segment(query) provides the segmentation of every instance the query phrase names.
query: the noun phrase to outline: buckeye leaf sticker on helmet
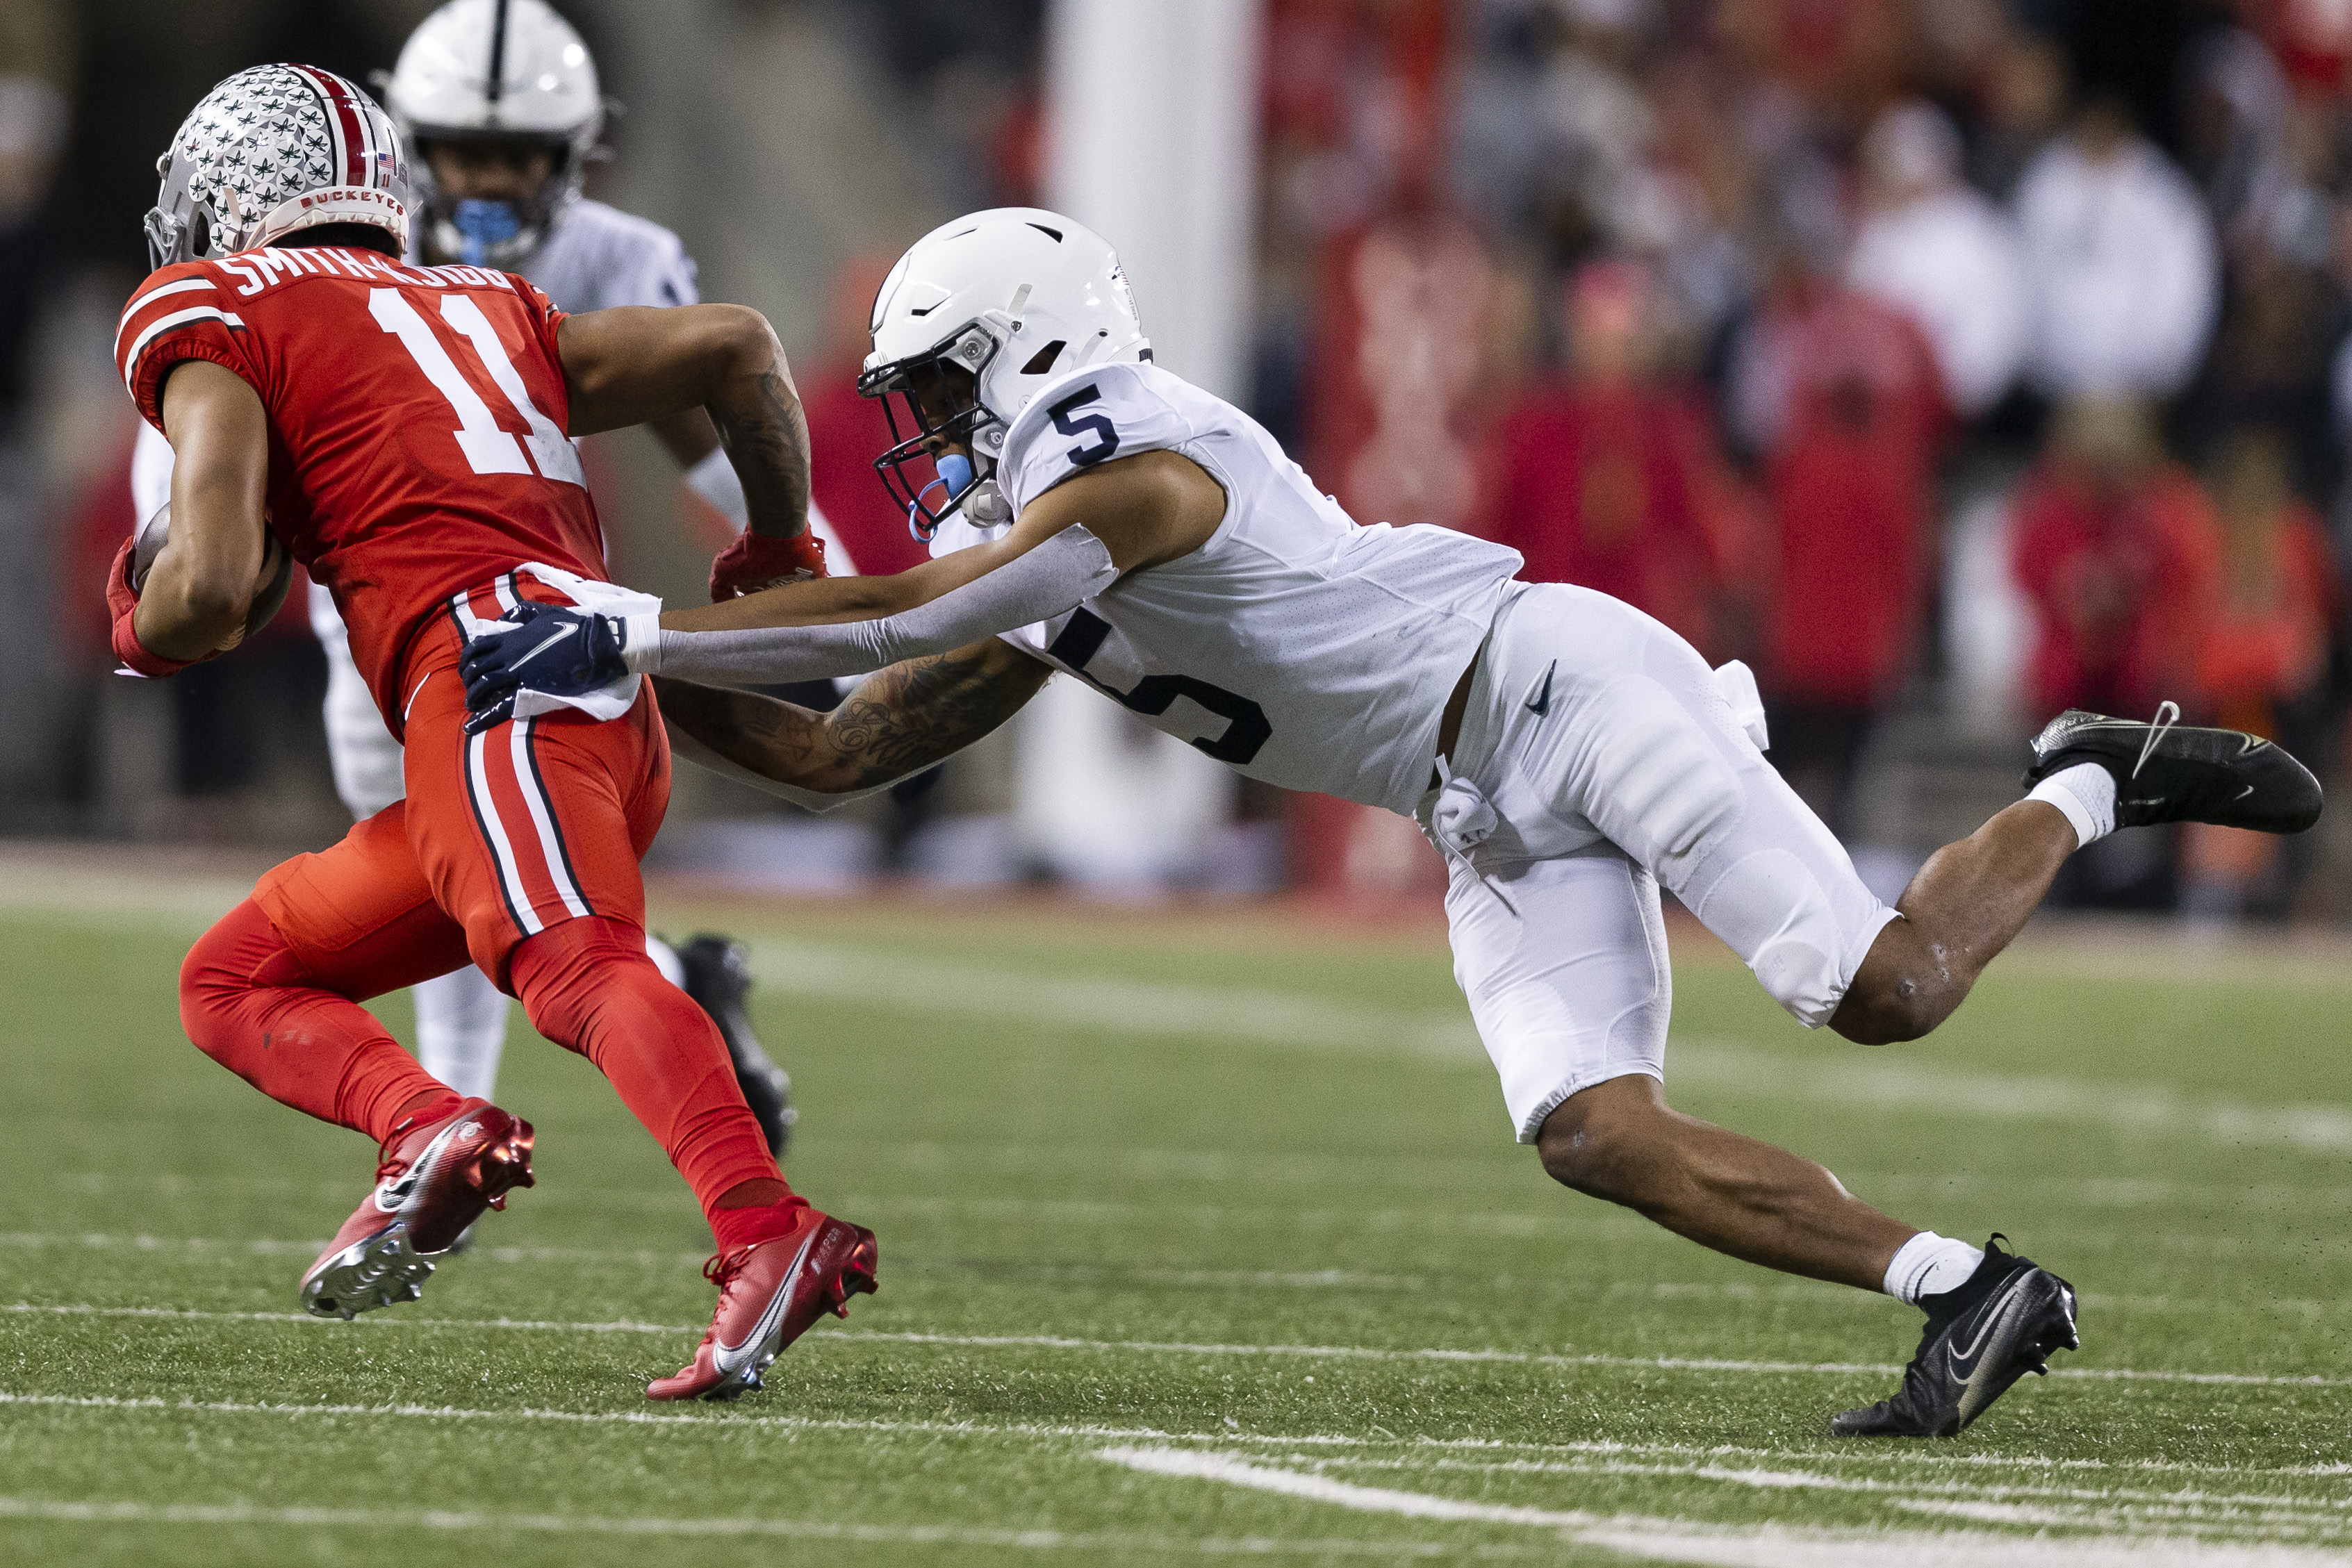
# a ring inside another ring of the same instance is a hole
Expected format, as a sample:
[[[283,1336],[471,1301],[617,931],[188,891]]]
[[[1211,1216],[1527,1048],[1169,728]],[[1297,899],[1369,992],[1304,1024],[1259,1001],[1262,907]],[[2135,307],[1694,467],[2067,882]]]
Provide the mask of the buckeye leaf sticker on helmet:
[[[144,220],[152,266],[157,268],[194,259],[217,259],[268,245],[299,230],[327,224],[362,224],[382,228],[404,248],[411,204],[408,170],[399,134],[389,116],[357,86],[331,72],[305,65],[279,64],[247,68],[222,81],[188,114],[157,167],[162,182],[156,203]]]

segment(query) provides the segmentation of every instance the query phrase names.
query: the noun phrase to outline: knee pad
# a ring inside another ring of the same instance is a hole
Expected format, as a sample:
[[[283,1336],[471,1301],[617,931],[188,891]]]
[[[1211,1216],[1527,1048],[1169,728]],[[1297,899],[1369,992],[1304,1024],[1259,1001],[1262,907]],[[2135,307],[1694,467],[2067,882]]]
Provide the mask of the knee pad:
[[[1769,848],[1749,853],[1724,871],[1693,908],[1693,913],[1739,956],[1775,1000],[1808,1027],[1818,1027],[1834,1009],[1851,979],[1843,961],[1850,941],[1828,894],[1811,871],[1796,854]]]
[[[1653,869],[1670,888],[1677,884],[1673,867],[1696,859],[1709,842],[1738,826],[1747,801],[1738,776],[1724,756],[1716,733],[1665,685],[1643,675],[1616,682],[1591,700],[1580,720],[1591,744],[1586,817],[1638,862]]]

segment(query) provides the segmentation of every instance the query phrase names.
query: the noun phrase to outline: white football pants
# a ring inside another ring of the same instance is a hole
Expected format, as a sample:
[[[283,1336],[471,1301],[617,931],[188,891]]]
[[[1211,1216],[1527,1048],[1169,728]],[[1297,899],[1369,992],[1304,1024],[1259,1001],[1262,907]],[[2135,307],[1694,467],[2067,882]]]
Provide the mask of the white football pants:
[[[1501,1081],[1515,1134],[1533,1143],[1550,1112],[1581,1088],[1633,1072],[1663,1079],[1671,987],[1659,892],[1662,883],[1746,962],[1768,991],[1804,1025],[1819,1028],[1834,1010],[1881,928],[1897,915],[1862,883],[1842,846],[1768,763],[1703,657],[1670,629],[1623,602],[1579,586],[1512,584],[1477,664],[1453,767],[1495,810],[1490,832],[1464,856],[1452,856],[1446,905],[1457,977]],[[1419,813],[1427,831],[1439,793],[1431,790]]]
[[[311,626],[326,653],[330,676],[323,716],[338,796],[357,821],[372,816],[404,796],[402,747],[390,734],[350,653],[349,635],[328,591],[313,583],[309,603]],[[492,1099],[509,1014],[509,999],[479,968],[469,966],[412,988],[419,1061],[427,1072],[464,1096]],[[648,934],[647,952],[668,980],[683,988],[683,966],[673,949]]]

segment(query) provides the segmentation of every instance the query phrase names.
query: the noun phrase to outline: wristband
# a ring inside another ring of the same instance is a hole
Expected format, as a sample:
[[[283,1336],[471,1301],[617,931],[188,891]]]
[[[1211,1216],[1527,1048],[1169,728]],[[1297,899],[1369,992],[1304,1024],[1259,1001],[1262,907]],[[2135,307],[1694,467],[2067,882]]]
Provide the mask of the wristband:
[[[661,665],[663,632],[660,624],[660,612],[656,610],[616,618],[620,621],[622,662],[630,674],[647,674],[657,673]]]

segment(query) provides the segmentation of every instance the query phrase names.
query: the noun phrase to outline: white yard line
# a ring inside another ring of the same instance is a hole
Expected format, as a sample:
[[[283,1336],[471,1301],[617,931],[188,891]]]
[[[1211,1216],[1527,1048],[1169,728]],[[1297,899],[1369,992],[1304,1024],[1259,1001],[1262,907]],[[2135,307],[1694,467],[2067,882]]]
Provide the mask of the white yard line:
[[[485,1408],[419,1405],[201,1400],[197,1398],[0,1392],[0,1407],[269,1416],[294,1419],[314,1416],[359,1416],[459,1422],[521,1421],[687,1430],[739,1428],[1042,1440],[1139,1441],[1343,1451],[1365,1449],[1420,1456],[1488,1453],[1686,1458],[1716,1464],[1738,1460],[1894,1467],[1966,1472],[2011,1470],[2063,1474],[2208,1476],[2231,1479],[2352,1479],[2352,1465],[2261,1469],[2175,1461],[2064,1458],[1869,1446],[1826,1451],[1587,1440],[1548,1443],[1475,1437],[1400,1437],[1325,1433],[1185,1432],[1136,1426],[765,1416],[737,1406],[688,1413],[655,1410],[578,1411],[538,1407]],[[1987,1482],[1978,1490],[1990,1492],[2007,1483]]]
[[[1815,1490],[1912,1498],[1939,1495],[1997,1502],[2018,1499],[2105,1505],[2141,1504],[2177,1510],[2248,1509],[2352,1528],[2352,1496],[2206,1491],[2189,1486],[2162,1490],[2002,1481],[1944,1481],[1830,1475],[1811,1471],[1728,1465],[1714,1458],[1676,1461],[1639,1461],[1599,1457],[1557,1459],[1481,1460],[1428,1457],[1373,1458],[1342,1454],[1313,1459],[1308,1467],[1320,1472],[1384,1470],[1418,1473],[1446,1472],[1494,1475],[1633,1476],[1700,1479],[1759,1490]],[[2342,1481],[2352,1478],[2332,1474],[2327,1479]]]
[[[1007,1272],[1017,1269],[1026,1281],[1041,1278],[1118,1284],[1210,1287],[1410,1291],[1428,1288],[1426,1277],[1373,1274],[1336,1269],[1309,1270],[1186,1270],[1118,1264],[1055,1264],[1021,1260],[1003,1264]],[[310,1258],[327,1244],[325,1237],[310,1239],[167,1238],[87,1233],[0,1233],[0,1249],[68,1248],[98,1250],[185,1250]],[[478,1245],[470,1256],[499,1263],[528,1261],[615,1263],[627,1262],[655,1267],[700,1266],[707,1253]],[[965,1275],[981,1270],[973,1264],[898,1265],[929,1272]]]
[[[1775,1375],[1896,1375],[1904,1369],[1893,1364],[1636,1356],[1606,1354],[1543,1353],[1496,1349],[1236,1343],[1093,1339],[1052,1335],[988,1335],[818,1328],[807,1343],[863,1342],[980,1349],[1040,1349],[1097,1353],[1521,1365],[1552,1367],[1609,1367],[1654,1371]],[[2107,1368],[2057,1368],[2050,1376],[2062,1379],[2256,1387],[2352,1387],[2352,1377]],[[374,1327],[398,1328],[692,1334],[695,1325],[493,1319],[461,1319],[372,1314],[366,1321]],[[239,1312],[140,1306],[19,1302],[0,1304],[0,1313],[103,1316],[316,1324],[334,1322],[295,1312]]]
[[[169,1505],[131,1500],[75,1500],[0,1496],[0,1519],[103,1525],[337,1528],[397,1531],[511,1531],[537,1533],[822,1540],[857,1543],[981,1547],[1106,1555],[1145,1552],[1210,1556],[1357,1556],[1380,1559],[1454,1559],[1462,1556],[1549,1557],[1554,1553],[1506,1547],[1470,1552],[1451,1544],[1340,1539],[1289,1540],[1264,1537],[1184,1537],[1029,1529],[1018,1531],[955,1525],[867,1525],[805,1520],[724,1517],[697,1519],[433,1511],[383,1511],[247,1505]]]
[[[1099,1450],[1097,1458],[1145,1473],[1165,1477],[1206,1479],[1355,1510],[1423,1520],[1513,1524],[1570,1531],[1606,1522],[1604,1517],[1581,1511],[1557,1511],[1514,1505],[1481,1503],[1395,1490],[1364,1487],[1309,1472],[1283,1469],[1227,1454],[1187,1448],[1115,1447]]]
[[[327,1239],[212,1239],[89,1233],[0,1233],[0,1249],[68,1248],[98,1250],[219,1252],[257,1256],[313,1258],[327,1245]],[[660,1267],[699,1266],[709,1255],[702,1251],[611,1250],[562,1248],[480,1246],[473,1255],[499,1262],[537,1261],[599,1263],[631,1262]]]
[[[1724,1564],[1730,1568],[1880,1568],[1895,1562],[1912,1568],[2342,1568],[2352,1557],[2265,1542],[2215,1542],[2176,1535],[2146,1534],[2053,1538],[1875,1530],[1709,1529],[1683,1521],[1476,1502],[1395,1489],[1366,1487],[1230,1454],[1181,1448],[1117,1446],[1098,1451],[1097,1458],[1144,1473],[1167,1478],[1208,1480],[1359,1511],[1420,1520],[1500,1524],[1557,1531],[1567,1542],[1609,1548],[1649,1560]],[[2080,1521],[2003,1516],[1999,1522],[2079,1524]]]

